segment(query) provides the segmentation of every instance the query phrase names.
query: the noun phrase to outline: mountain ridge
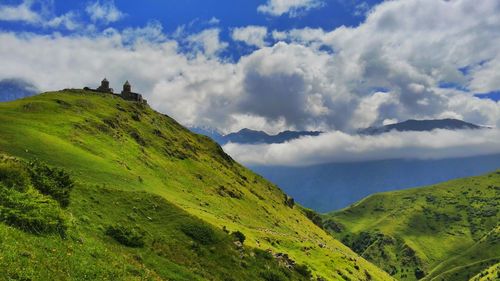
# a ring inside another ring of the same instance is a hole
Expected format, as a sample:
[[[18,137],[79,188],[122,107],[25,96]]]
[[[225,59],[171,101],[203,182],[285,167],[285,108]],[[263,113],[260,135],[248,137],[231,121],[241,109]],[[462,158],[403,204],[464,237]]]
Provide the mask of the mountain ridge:
[[[456,130],[489,128],[487,127],[481,126],[466,122],[461,120],[448,118],[446,119],[428,119],[420,120],[410,119],[403,122],[381,126],[382,127],[371,127],[359,130],[358,131],[359,134],[368,135],[376,135],[393,131],[405,132],[406,131],[431,131],[437,129]]]
[[[289,130],[283,131],[273,135],[262,131],[255,130],[244,128],[236,132],[233,132],[225,135],[220,133],[215,130],[206,129],[195,127],[190,128],[193,132],[211,137],[214,140],[221,145],[224,145],[228,143],[249,144],[274,144],[287,142],[301,137],[308,136],[317,136],[321,134],[321,131],[293,131]]]

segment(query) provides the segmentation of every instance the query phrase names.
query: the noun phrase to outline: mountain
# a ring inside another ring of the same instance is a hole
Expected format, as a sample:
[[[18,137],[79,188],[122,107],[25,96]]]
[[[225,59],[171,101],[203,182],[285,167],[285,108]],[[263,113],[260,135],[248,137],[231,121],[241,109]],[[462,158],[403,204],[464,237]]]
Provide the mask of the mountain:
[[[80,90],[64,90],[0,104],[0,250],[0,275],[8,279],[39,280],[70,280],[75,279],[110,280],[308,280],[312,276],[318,280],[393,280],[390,276],[349,249],[319,227],[318,216],[311,211],[300,206],[273,184],[235,162],[214,142],[206,137],[192,133],[167,116],[157,113],[145,104],[126,101],[117,96]]]
[[[0,102],[10,101],[26,97],[35,95],[37,93],[35,86],[30,83],[20,79],[5,79],[0,81]]]
[[[262,131],[258,131],[247,129],[243,129],[235,133],[231,133],[224,136],[224,140],[227,142],[239,143],[244,144],[255,144],[264,143],[268,144],[277,143],[282,143],[305,136],[318,136],[322,132],[312,131],[287,131],[281,132],[275,135],[269,135]]]
[[[262,131],[258,131],[245,128],[237,132],[231,133],[224,135],[212,130],[199,128],[189,128],[194,132],[200,134],[205,135],[211,138],[221,145],[226,144],[230,142],[234,143],[247,144],[265,144],[282,143],[305,136],[318,136],[322,132],[314,131],[284,131],[279,133],[275,135],[270,135]]]
[[[216,130],[209,128],[193,127],[189,127],[188,129],[197,134],[203,135],[208,137],[215,141],[217,143],[221,145],[225,144],[226,142],[224,139],[224,135],[219,132]]]
[[[324,225],[330,230],[332,234],[361,255],[387,271],[400,280],[468,280],[483,271],[494,270],[489,268],[500,262],[500,226],[498,225],[500,214],[498,207],[500,195],[500,171],[481,176],[459,179],[431,186],[372,195],[345,209],[325,215]]]
[[[395,159],[363,162],[345,163],[331,163],[301,167],[277,166],[250,166],[251,169],[279,186],[301,204],[320,212],[327,212],[344,208],[374,193],[404,189],[433,184],[457,178],[480,175],[500,168],[500,154],[486,155],[462,158],[428,160],[408,159]]]
[[[394,124],[387,125],[380,127],[371,127],[358,131],[358,133],[368,135],[375,135],[384,133],[392,131],[398,131],[402,132],[407,131],[431,131],[437,129],[457,130],[470,129],[480,129],[485,127],[480,126],[470,123],[455,119],[441,119],[439,120],[409,120],[402,122]]]

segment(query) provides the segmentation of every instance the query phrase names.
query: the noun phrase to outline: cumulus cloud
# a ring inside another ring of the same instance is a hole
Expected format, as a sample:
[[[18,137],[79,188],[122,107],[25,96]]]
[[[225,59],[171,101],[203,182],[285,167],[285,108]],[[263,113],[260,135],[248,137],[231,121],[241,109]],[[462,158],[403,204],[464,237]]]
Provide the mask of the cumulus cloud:
[[[0,5],[0,20],[5,21],[19,21],[31,23],[35,23],[40,21],[40,15],[36,12],[32,10],[32,6],[35,1],[29,0],[25,0],[18,5]]]
[[[232,34],[232,39],[236,41],[240,41],[245,43],[250,46],[254,46],[260,48],[266,46],[265,38],[266,38],[268,32],[267,27],[259,26],[247,26],[245,27],[241,27],[233,29]]]
[[[200,51],[209,56],[213,56],[216,55],[228,47],[228,43],[220,40],[220,28],[210,28],[203,31],[199,33],[190,35],[186,40],[191,43],[192,47]]]
[[[273,16],[279,16],[287,14],[291,17],[295,17],[299,15],[312,9],[322,7],[325,3],[321,0],[268,0],[266,4],[261,5],[257,7],[258,12],[266,14]]]
[[[365,161],[391,159],[438,159],[474,156],[500,153],[500,129],[483,129],[481,130],[461,130],[457,131],[441,130],[435,130],[431,132],[391,132],[376,136],[369,136],[351,135],[338,131],[325,133],[315,137],[303,137],[286,143],[276,144],[245,145],[232,143],[226,144],[223,148],[235,159],[249,165],[304,166],[327,163]]]
[[[35,0],[24,0],[18,5],[0,5],[0,21],[17,21],[45,28],[64,28],[68,30],[75,30],[81,27],[82,25],[78,18],[78,14],[73,11],[57,16],[53,14],[53,1]],[[34,6],[38,6],[37,10]]]
[[[106,0],[102,1],[98,0],[98,1],[88,4],[85,10],[88,14],[90,18],[93,22],[100,22],[106,24],[112,23],[117,21],[123,18],[126,15],[118,9],[115,5],[113,0]]]
[[[69,12],[59,16],[54,17],[46,21],[44,25],[47,27],[55,28],[62,27],[68,30],[76,30],[82,27],[83,24],[78,20],[78,16],[75,12],[71,11]]]

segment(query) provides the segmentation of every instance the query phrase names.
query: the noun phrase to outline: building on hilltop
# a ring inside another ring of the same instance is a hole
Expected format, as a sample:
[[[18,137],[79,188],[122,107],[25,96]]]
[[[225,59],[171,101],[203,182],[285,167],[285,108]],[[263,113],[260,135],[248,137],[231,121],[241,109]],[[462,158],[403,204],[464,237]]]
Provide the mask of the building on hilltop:
[[[96,89],[92,89],[88,87],[85,87],[84,90],[102,93],[107,93],[112,94],[116,96],[119,96],[125,100],[131,101],[135,101],[137,102],[146,104],[147,102],[148,101],[144,100],[141,94],[132,92],[132,88],[131,85],[128,80],[124,83],[123,88],[121,94],[113,94],[114,90],[113,89],[109,87],[109,81],[105,78],[101,81],[101,85]]]
[[[96,91],[106,93],[113,93],[113,89],[109,87],[109,81],[105,78],[101,81],[101,85],[96,89]]]
[[[143,99],[141,94],[135,93],[131,91],[131,85],[128,80],[124,83],[123,88],[123,89],[121,93],[122,98],[126,100],[130,100],[139,102],[144,103],[144,99]]]

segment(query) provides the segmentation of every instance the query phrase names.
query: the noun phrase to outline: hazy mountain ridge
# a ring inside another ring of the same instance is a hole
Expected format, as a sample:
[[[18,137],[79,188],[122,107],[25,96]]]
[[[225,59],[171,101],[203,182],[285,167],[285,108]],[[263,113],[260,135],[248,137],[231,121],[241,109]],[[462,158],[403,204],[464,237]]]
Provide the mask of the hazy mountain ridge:
[[[287,130],[274,135],[267,134],[266,132],[244,128],[237,132],[233,132],[225,135],[213,129],[198,127],[189,127],[193,132],[207,136],[211,138],[221,145],[229,143],[248,144],[265,144],[282,143],[305,136],[317,136],[321,134],[321,131],[293,131]],[[377,127],[371,127],[358,130],[357,133],[364,135],[375,135],[393,131],[431,131],[437,129],[453,130],[474,129],[489,128],[477,125],[456,119],[431,119],[429,120],[408,120],[403,122]]]
[[[191,130],[196,133],[205,135],[211,137],[215,141],[221,145],[229,143],[248,144],[269,144],[282,143],[290,141],[305,136],[318,136],[323,132],[317,131],[284,131],[274,135],[270,135],[263,131],[252,130],[247,128],[241,129],[240,131],[231,133],[224,135],[220,133],[215,130],[203,128],[193,127],[192,126]]]
[[[477,125],[460,120],[456,119],[431,119],[429,120],[409,120],[402,122],[383,126],[379,127],[371,127],[364,129],[358,131],[359,134],[368,135],[375,135],[395,131],[403,132],[408,131],[430,131],[438,129],[451,130],[476,129],[487,128],[482,126]]]
[[[0,102],[12,101],[18,99],[26,97],[35,95],[37,93],[37,89],[30,83],[20,79],[5,79],[0,81]]]

